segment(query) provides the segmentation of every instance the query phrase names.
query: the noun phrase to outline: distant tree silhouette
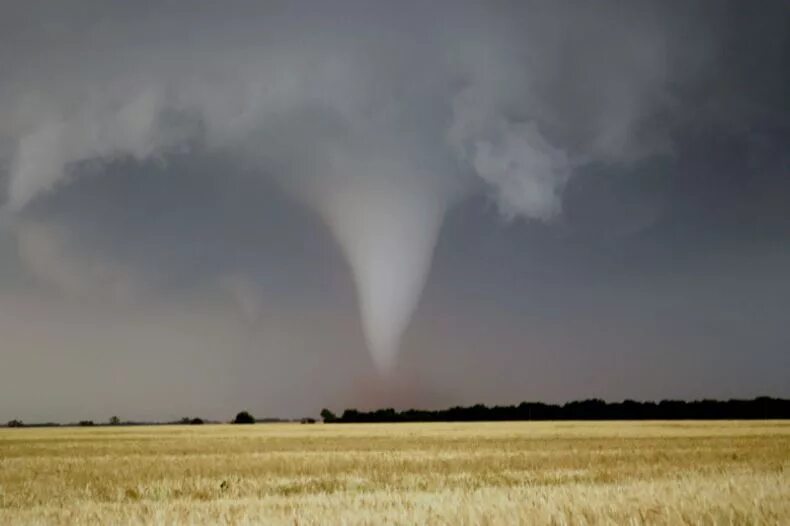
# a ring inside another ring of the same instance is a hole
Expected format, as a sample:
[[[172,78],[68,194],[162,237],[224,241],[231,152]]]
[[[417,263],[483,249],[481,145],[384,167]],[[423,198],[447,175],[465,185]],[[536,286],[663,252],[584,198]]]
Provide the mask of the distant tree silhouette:
[[[255,420],[253,416],[247,411],[240,411],[236,416],[232,423],[237,424],[254,424]]]
[[[333,412],[326,408],[325,408],[321,410],[320,415],[324,422],[332,422],[337,421],[337,417]]]
[[[81,426],[93,426],[94,424],[95,423],[91,420],[82,420],[84,421],[80,421],[79,424]]]
[[[300,419],[300,423],[303,424],[314,424],[316,423],[316,419],[310,417],[307,417]]]
[[[109,420],[109,424],[112,425],[120,425],[121,423],[121,421],[119,417],[117,416],[112,416]]]
[[[204,421],[200,418],[183,417],[179,422],[179,424],[184,425],[200,425],[204,424]]]
[[[7,424],[7,427],[12,428],[19,428],[24,427],[24,423],[21,420],[17,419],[12,419],[14,420],[10,420]]]
[[[498,406],[490,407],[480,404],[469,407],[456,407],[434,411],[412,409],[398,412],[391,408],[362,412],[355,409],[346,409],[339,419],[326,409],[321,414],[325,422],[349,423],[356,422],[416,422],[439,421],[571,420],[682,420],[689,419],[702,420],[725,419],[790,419],[790,400],[761,397],[753,400],[701,400],[688,402],[682,401],[641,402],[632,400],[610,403],[597,399],[569,402],[562,405],[545,404],[538,402],[523,402],[516,406]]]

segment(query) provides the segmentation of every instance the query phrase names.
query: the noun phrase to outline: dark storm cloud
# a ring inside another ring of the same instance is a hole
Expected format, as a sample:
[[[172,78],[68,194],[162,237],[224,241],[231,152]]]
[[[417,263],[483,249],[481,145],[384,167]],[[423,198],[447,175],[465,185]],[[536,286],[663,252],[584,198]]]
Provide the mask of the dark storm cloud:
[[[759,134],[761,126],[784,126],[778,110],[786,110],[786,10],[781,3],[765,3],[758,9],[720,3],[673,6],[650,3],[569,4],[449,4],[428,9],[409,3],[396,10],[378,4],[328,3],[321,7],[289,4],[243,5],[220,16],[214,4],[186,11],[178,4],[113,7],[105,2],[85,8],[9,6],[5,26],[3,105],[4,164],[11,169],[11,202],[19,207],[66,176],[76,163],[94,159],[162,157],[189,146],[199,136],[207,147],[254,158],[262,168],[286,170],[298,155],[300,171],[311,171],[326,158],[304,149],[335,145],[346,154],[361,146],[385,158],[404,150],[419,168],[448,171],[469,169],[487,182],[505,214],[545,217],[557,213],[558,192],[573,171],[591,162],[617,163],[674,151],[685,130]]]
[[[752,394],[762,386],[786,395],[781,348],[788,338],[780,322],[789,312],[787,294],[790,175],[790,9],[778,2],[418,3],[323,2],[319,3],[6,3],[0,27],[0,316],[4,369],[33,377],[48,360],[57,365],[90,363],[99,372],[131,370],[141,382],[148,364],[157,360],[201,400],[198,387],[219,366],[232,404],[253,396],[283,398],[268,411],[308,411],[317,399],[346,400],[337,385],[367,373],[346,256],[357,284],[369,346],[380,349],[377,360],[387,366],[427,282],[400,367],[429,384],[424,400],[513,401],[528,371],[547,380],[530,397]],[[282,378],[306,378],[319,362],[337,375],[309,382],[300,395]],[[194,382],[175,373],[190,356],[206,357]],[[131,384],[115,398],[132,409],[155,404],[156,396],[136,400]],[[668,391],[635,380],[657,366]],[[475,370],[490,388],[472,387],[466,368]],[[269,382],[265,388],[239,388],[261,375]],[[21,318],[40,331],[34,339],[18,327]],[[625,364],[609,376],[603,364],[620,359]],[[687,389],[696,373],[706,389]],[[30,398],[27,405],[46,414],[45,405]],[[437,238],[436,262],[426,277]],[[216,340],[198,337],[209,327]],[[718,355],[722,367],[705,368]],[[750,366],[740,352],[757,357]]]

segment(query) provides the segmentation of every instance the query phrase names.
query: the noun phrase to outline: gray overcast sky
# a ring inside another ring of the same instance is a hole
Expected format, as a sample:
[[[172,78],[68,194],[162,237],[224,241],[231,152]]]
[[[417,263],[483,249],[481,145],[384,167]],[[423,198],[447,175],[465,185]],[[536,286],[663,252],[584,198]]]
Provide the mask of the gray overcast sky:
[[[225,419],[244,407],[258,416],[313,416],[323,407],[420,406],[541,400],[790,396],[790,5],[786,2],[204,2],[1,2],[0,33],[0,420],[167,419],[190,415]]]

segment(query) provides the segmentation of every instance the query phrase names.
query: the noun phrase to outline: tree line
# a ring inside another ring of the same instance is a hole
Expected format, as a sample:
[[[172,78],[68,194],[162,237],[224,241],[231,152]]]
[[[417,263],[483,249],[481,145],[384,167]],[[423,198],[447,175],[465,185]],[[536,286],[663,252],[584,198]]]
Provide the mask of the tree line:
[[[52,422],[26,423],[19,419],[14,419],[7,422],[5,426],[11,428],[17,428],[28,427],[33,428],[56,427],[67,427],[116,426],[140,426],[163,425],[193,425],[214,424],[222,423],[224,422],[207,420],[197,417],[184,417],[178,420],[170,421],[123,421],[117,416],[113,416],[105,422],[95,422],[92,420],[81,420],[75,423],[63,424]],[[240,411],[229,423],[235,424],[278,423],[299,422],[303,424],[309,424],[316,423],[316,419],[308,417],[298,419],[266,418],[256,418],[248,411]]]
[[[157,425],[200,425],[206,423],[203,419],[196,417],[184,417],[179,420],[166,422],[127,421],[123,421],[117,416],[112,416],[105,422],[96,422],[92,420],[81,420],[75,423],[62,424],[55,422],[48,422],[26,423],[19,419],[12,419],[6,423],[6,427],[12,428],[31,427],[37,428],[52,427],[72,427],[77,426],[81,427],[102,426],[134,426]]]
[[[592,399],[570,402],[560,405],[537,402],[523,402],[517,405],[491,407],[481,404],[465,407],[456,407],[440,410],[422,410],[412,409],[400,411],[390,408],[366,412],[348,408],[339,417],[326,408],[320,413],[325,423],[434,422],[475,421],[616,420],[709,420],[790,419],[790,400],[765,397],[761,397],[750,400],[699,400],[695,401],[663,400],[659,402],[644,402],[629,400],[610,403],[600,399]]]
[[[600,399],[592,399],[569,402],[561,405],[538,402],[523,402],[517,405],[505,406],[488,406],[481,404],[465,407],[458,406],[440,410],[423,410],[413,409],[398,411],[392,408],[380,409],[366,412],[348,408],[339,416],[328,409],[323,409],[320,414],[325,423],[441,422],[485,421],[616,420],[738,420],[761,419],[790,419],[790,400],[767,397],[759,397],[751,400],[732,399],[724,401],[706,399],[688,402],[677,400],[663,400],[659,402],[644,402],[629,400],[610,403]],[[123,421],[117,416],[113,416],[105,423],[96,424],[91,420],[84,420],[66,426],[122,425],[126,426],[149,425],[200,425],[206,423],[221,423],[196,417],[185,417],[177,421],[163,422],[143,422]],[[229,423],[236,424],[299,422],[303,424],[314,424],[316,419],[309,417],[294,420],[277,418],[256,418],[248,411],[240,411]],[[28,424],[17,418],[6,423],[6,427],[58,427],[62,425],[52,422]]]

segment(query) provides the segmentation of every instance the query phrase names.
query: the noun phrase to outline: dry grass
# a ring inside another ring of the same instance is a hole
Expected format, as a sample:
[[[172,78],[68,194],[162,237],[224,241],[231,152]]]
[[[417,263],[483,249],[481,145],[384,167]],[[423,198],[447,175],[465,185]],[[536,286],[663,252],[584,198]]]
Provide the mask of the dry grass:
[[[0,524],[194,524],[790,524],[790,422],[751,422],[613,423],[479,423],[463,424],[180,426],[157,427],[0,430]]]

